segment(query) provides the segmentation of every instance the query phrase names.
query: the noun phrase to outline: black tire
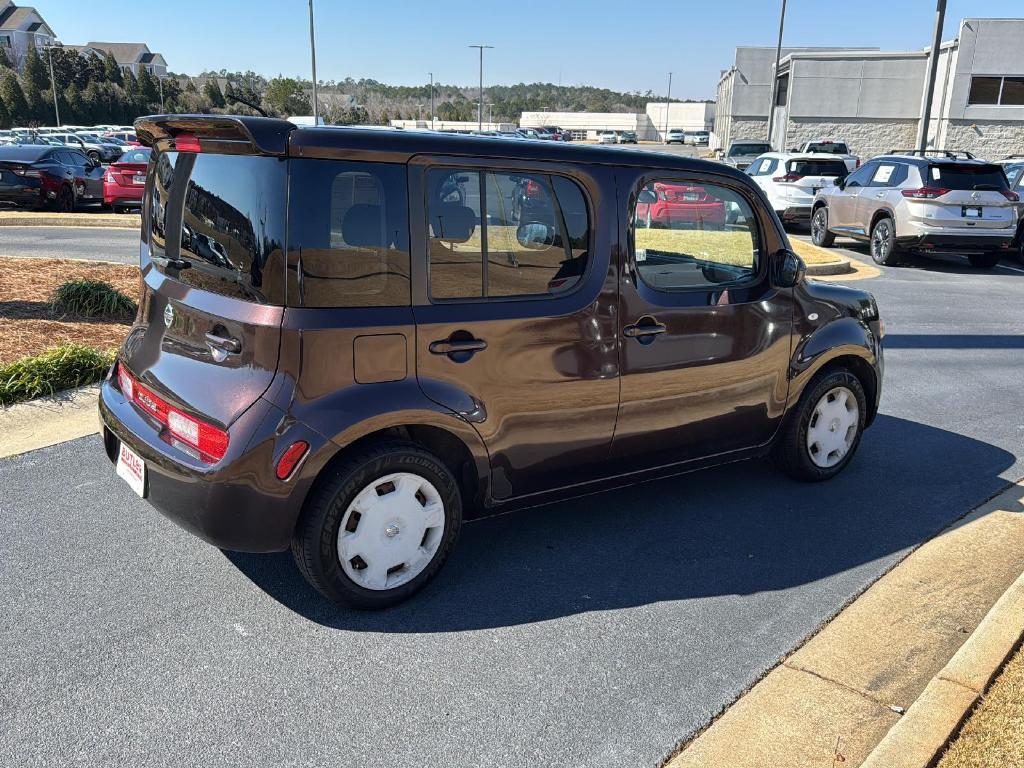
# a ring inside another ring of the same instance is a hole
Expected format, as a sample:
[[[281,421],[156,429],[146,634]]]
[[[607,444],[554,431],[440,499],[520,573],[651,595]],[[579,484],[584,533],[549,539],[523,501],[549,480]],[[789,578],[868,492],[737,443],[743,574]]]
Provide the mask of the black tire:
[[[838,368],[824,371],[809,383],[797,404],[787,416],[786,421],[772,448],[772,457],[779,468],[796,480],[814,482],[830,479],[843,470],[852,459],[859,445],[864,429],[867,412],[866,396],[860,380],[848,370]],[[847,451],[835,465],[828,467],[819,466],[812,458],[807,439],[808,430],[817,405],[826,395],[836,388],[846,388],[856,397],[858,411],[856,435]]]
[[[828,211],[826,206],[822,205],[812,215],[810,227],[812,243],[817,246],[826,248],[833,247],[835,239],[835,235],[828,231]],[[818,229],[816,233],[816,226]]]
[[[101,161],[100,153],[95,150],[91,150],[87,152],[87,156],[91,159],[97,161]]]
[[[1018,261],[1022,264],[1024,264],[1024,240],[1022,240],[1017,247],[1016,252],[1016,256]]]
[[[57,196],[53,203],[53,210],[63,213],[72,213],[75,209],[76,203],[73,189],[68,185],[62,185],[58,191]]]
[[[889,216],[882,216],[874,224],[871,229],[869,244],[869,251],[874,262],[882,266],[894,266],[898,263],[895,235],[895,225],[893,219]]]
[[[1000,254],[996,253],[986,253],[982,254],[972,254],[968,256],[969,263],[976,269],[992,269],[998,264],[1001,258]]]
[[[434,455],[412,442],[394,439],[377,442],[326,470],[329,474],[320,478],[305,505],[292,540],[292,554],[298,568],[307,581],[318,591],[336,604],[361,609],[381,609],[402,602],[424,587],[440,570],[455,544],[462,523],[462,500],[458,485],[450,470]],[[444,505],[445,520],[440,543],[432,559],[421,572],[409,581],[390,589],[370,589],[356,583],[341,566],[337,549],[339,529],[346,511],[354,498],[375,480],[396,472],[408,472],[425,478],[437,489]]]

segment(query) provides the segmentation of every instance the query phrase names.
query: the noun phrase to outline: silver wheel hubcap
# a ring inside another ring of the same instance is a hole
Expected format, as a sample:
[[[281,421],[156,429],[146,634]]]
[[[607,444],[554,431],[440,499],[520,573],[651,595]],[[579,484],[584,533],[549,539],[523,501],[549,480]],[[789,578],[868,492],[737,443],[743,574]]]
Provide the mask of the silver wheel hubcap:
[[[876,260],[881,260],[887,257],[890,248],[889,239],[889,232],[890,230],[888,222],[880,222],[875,228],[872,239],[872,252]]]
[[[368,484],[351,502],[341,520],[337,542],[338,559],[345,573],[359,586],[376,591],[393,589],[415,578],[429,565],[441,544],[445,522],[445,508],[440,494],[432,483],[417,474],[402,472],[384,476]]]
[[[816,242],[820,242],[824,237],[826,225],[825,224],[825,215],[822,211],[818,211],[814,216],[812,220],[812,237]]]
[[[817,402],[808,425],[806,444],[810,458],[815,465],[822,468],[830,468],[841,462],[855,442],[859,426],[859,409],[856,397],[852,391],[845,387],[835,387],[828,392]]]

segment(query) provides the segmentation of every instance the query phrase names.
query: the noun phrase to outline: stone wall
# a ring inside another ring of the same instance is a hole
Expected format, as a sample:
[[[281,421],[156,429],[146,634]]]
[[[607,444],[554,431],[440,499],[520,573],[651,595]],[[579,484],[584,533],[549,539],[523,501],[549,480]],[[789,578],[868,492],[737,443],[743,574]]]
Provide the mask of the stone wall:
[[[750,140],[765,141],[767,133],[767,120],[748,119],[740,118],[733,118],[730,125],[728,141],[729,143],[741,140]]]
[[[786,149],[798,146],[807,141],[820,138],[833,138],[846,141],[852,153],[864,159],[885,153],[892,149],[908,149],[916,146],[917,120],[904,120],[882,119],[878,120],[854,119],[839,121],[821,121],[802,119],[790,119],[787,124],[787,132],[784,145]]]
[[[950,120],[945,124],[944,148],[951,150],[966,150],[978,157],[994,160],[1001,159],[1012,154],[1024,154],[1024,123],[1017,121],[964,121]]]

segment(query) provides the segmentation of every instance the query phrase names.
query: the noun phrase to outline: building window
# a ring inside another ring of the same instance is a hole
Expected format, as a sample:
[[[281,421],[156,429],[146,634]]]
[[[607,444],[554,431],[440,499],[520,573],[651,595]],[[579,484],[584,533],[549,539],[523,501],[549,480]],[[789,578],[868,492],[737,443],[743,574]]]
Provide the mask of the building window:
[[[968,105],[1007,105],[1020,106],[1024,105],[1024,76],[973,76],[971,80],[971,85],[968,98]]]
[[[0,48],[6,48],[8,49],[12,47],[11,40],[10,36],[6,35],[2,35],[0,38]]]
[[[786,106],[787,100],[789,81],[789,74],[787,73],[777,78],[776,83],[776,88],[774,104],[778,107]]]

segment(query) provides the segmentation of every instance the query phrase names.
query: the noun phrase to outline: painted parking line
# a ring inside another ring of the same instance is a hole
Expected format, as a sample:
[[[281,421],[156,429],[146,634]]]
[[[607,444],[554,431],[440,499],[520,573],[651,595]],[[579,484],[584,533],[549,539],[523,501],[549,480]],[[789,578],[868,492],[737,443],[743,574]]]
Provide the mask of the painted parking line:
[[[1001,264],[996,267],[1001,270],[1008,270],[1012,272],[1020,274],[1024,274],[1024,269]]]

